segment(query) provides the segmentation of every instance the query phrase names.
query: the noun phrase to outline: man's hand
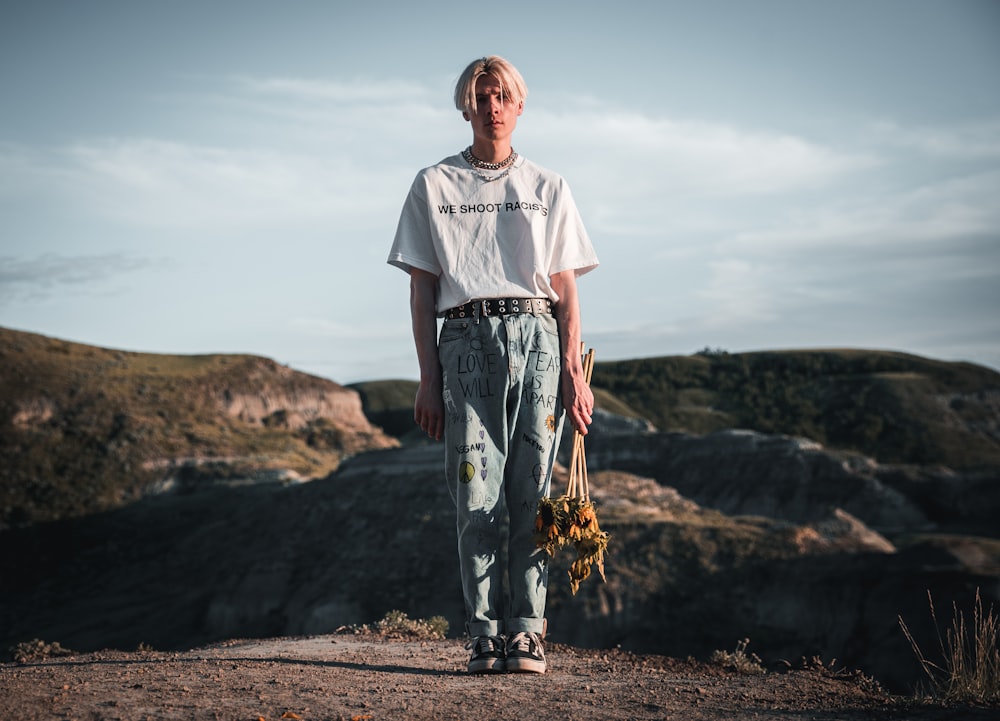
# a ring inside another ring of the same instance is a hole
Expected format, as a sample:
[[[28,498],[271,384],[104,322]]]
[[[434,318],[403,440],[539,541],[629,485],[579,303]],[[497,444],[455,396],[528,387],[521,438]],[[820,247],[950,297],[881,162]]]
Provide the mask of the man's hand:
[[[568,419],[572,426],[583,435],[588,434],[588,427],[592,422],[592,417],[594,406],[594,395],[581,374],[572,375],[565,372],[562,375],[562,390],[564,405],[566,409]]]
[[[420,382],[414,403],[414,420],[432,439],[441,440],[444,430],[443,382],[436,341],[435,301],[437,289],[437,276],[415,268],[410,270],[411,280],[410,297],[412,327],[420,371]]]
[[[441,440],[444,429],[444,406],[442,396],[442,384],[440,376],[421,381],[416,394],[414,406],[414,420],[425,433],[434,440]]]
[[[563,404],[566,410],[569,421],[577,431],[586,436],[588,430],[587,426],[591,423],[594,406],[594,397],[585,376],[582,359],[581,327],[579,302],[575,271],[570,270],[554,274],[550,277],[553,289],[559,297],[555,310],[559,327],[562,357],[562,370],[561,387]]]

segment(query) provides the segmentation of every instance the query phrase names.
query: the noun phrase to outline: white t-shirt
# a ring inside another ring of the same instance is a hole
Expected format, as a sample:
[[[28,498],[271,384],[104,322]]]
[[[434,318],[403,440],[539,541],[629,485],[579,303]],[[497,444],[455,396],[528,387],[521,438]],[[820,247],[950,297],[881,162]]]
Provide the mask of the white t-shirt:
[[[408,272],[415,267],[439,277],[438,313],[475,299],[506,297],[545,297],[558,301],[548,277],[561,271],[575,270],[578,276],[593,269],[599,262],[564,178],[519,156],[506,177],[488,183],[478,173],[496,177],[500,172],[474,170],[459,153],[418,172],[404,203],[388,262]]]

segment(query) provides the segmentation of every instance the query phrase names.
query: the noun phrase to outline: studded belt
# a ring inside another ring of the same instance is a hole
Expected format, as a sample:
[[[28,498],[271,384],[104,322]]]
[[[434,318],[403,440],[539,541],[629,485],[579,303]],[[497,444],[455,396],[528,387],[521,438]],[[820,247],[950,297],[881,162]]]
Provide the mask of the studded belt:
[[[473,301],[450,309],[445,312],[446,319],[474,318],[477,314],[481,316],[500,316],[512,314],[527,313],[537,315],[552,314],[552,301],[547,298],[493,298]]]

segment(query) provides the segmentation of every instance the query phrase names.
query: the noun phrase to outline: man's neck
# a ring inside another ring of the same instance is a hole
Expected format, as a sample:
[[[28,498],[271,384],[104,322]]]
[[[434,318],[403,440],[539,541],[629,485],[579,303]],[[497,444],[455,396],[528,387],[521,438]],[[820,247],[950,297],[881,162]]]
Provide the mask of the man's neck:
[[[509,140],[492,142],[482,140],[477,138],[473,143],[471,152],[478,159],[488,163],[499,163],[511,155],[511,145]]]

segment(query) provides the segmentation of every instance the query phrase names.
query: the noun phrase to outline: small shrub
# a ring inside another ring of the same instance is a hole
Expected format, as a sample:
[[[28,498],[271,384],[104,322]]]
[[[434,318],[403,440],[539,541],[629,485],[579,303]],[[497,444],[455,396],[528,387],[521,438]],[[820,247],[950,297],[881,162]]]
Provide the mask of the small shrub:
[[[994,613],[992,605],[984,611],[978,587],[974,599],[972,626],[968,626],[964,615],[954,602],[951,626],[942,637],[930,591],[928,597],[931,616],[936,630],[942,659],[940,664],[930,661],[923,653],[901,616],[897,618],[900,626],[930,683],[932,696],[948,701],[993,704],[1000,703],[1000,619]]]
[[[746,650],[750,642],[749,638],[745,638],[738,642],[734,651],[730,652],[715,650],[710,657],[711,662],[728,670],[743,674],[761,674],[766,672],[759,657],[755,653],[747,654]]]
[[[448,622],[443,616],[434,616],[428,619],[410,619],[405,612],[397,610],[391,610],[382,619],[370,625],[350,626],[346,627],[341,631],[358,635],[368,634],[391,638],[442,639],[446,638],[449,626]]]
[[[720,347],[712,348],[706,345],[705,347],[695,353],[694,355],[709,357],[729,356],[729,352],[725,349]]]
[[[74,651],[62,647],[58,642],[48,643],[38,639],[27,642],[21,642],[10,649],[11,656],[18,663],[25,663],[41,661],[54,657],[75,655]]]

